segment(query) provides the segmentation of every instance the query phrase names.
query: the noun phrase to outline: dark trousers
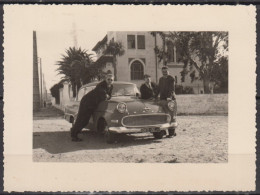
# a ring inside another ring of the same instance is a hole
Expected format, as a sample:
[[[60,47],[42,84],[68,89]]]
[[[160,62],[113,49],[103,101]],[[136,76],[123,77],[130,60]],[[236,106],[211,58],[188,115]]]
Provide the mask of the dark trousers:
[[[172,118],[176,118],[177,112],[177,104],[176,100],[173,100],[173,101],[175,105],[175,107],[173,111],[171,113],[170,110],[168,108],[168,101],[166,100],[160,100],[159,103],[159,105],[161,105],[165,112],[171,115]]]
[[[170,114],[171,118],[171,122],[176,122],[177,110],[177,104],[176,100],[173,100],[175,104],[175,109],[171,112],[169,111],[168,106],[168,101],[166,100],[160,100],[159,103],[159,105],[161,105],[165,112],[169,114]],[[175,128],[171,127],[168,130],[168,132],[169,136],[173,136],[176,135],[175,132]]]
[[[86,126],[87,126],[91,117],[95,110],[96,109],[91,106],[87,105],[87,100],[86,98],[82,98],[79,109],[78,114],[76,120],[71,129],[71,137],[77,137],[78,133]]]

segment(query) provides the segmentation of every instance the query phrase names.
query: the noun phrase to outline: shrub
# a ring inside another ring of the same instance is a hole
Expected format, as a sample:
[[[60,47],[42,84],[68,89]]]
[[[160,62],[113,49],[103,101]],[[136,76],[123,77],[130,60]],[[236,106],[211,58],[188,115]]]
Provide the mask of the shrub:
[[[175,93],[178,94],[194,94],[193,88],[188,86],[184,87],[181,85],[176,85],[175,88]]]

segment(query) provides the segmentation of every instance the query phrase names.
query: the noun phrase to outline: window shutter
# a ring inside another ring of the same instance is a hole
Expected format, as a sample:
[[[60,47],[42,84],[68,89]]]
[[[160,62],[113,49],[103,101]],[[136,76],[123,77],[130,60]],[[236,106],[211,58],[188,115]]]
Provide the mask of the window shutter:
[[[128,49],[135,49],[135,35],[127,35],[127,37]]]
[[[143,35],[137,35],[137,39],[138,49],[145,49],[145,36]]]

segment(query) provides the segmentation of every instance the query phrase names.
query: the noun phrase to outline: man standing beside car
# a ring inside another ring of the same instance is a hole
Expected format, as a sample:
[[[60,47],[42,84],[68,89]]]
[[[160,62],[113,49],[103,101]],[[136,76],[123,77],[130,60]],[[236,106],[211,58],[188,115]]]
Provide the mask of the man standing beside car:
[[[147,74],[145,74],[144,77],[145,83],[142,84],[140,88],[141,95],[141,99],[151,99],[155,97],[156,91],[157,88],[155,83],[151,82],[151,76]]]
[[[166,109],[168,100],[169,101],[171,101],[176,99],[175,96],[175,82],[174,78],[170,75],[169,76],[169,71],[167,66],[163,66],[161,70],[162,70],[162,75],[163,75],[159,80],[158,91],[156,95],[156,98],[160,93],[160,99],[163,107]],[[176,135],[175,130],[174,128],[169,128],[168,130],[169,134],[168,137],[171,137]]]
[[[113,86],[114,76],[111,74],[107,74],[105,80],[101,82],[91,91],[85,95],[83,97],[80,102],[80,104],[78,114],[76,120],[71,129],[71,137],[74,142],[82,141],[79,137],[78,139],[78,134],[88,123],[92,115],[97,107],[98,107],[99,103],[105,100],[109,100],[111,97]]]

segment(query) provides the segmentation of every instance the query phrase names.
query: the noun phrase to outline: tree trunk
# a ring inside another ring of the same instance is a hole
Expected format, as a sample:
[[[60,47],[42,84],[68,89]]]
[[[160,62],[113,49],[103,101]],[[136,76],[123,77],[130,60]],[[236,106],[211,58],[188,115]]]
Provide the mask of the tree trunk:
[[[55,102],[56,104],[60,104],[60,96],[59,94],[56,98],[55,96]]]
[[[155,67],[156,79],[156,83],[158,83],[158,64],[157,55],[155,51]],[[157,34],[156,33],[154,34],[155,48],[157,48],[157,36],[156,38]]]
[[[166,66],[166,57],[165,52],[166,48],[164,47],[166,47],[165,38],[163,40],[163,65]]]
[[[77,92],[75,83],[72,83],[72,84],[73,98],[75,98],[77,94],[76,90]]]
[[[203,81],[204,88],[204,92],[205,94],[209,94],[210,92],[210,86],[209,88],[210,80],[208,78],[204,78]]]
[[[117,81],[117,60],[115,55],[113,56],[113,60],[114,74],[114,80]]]

